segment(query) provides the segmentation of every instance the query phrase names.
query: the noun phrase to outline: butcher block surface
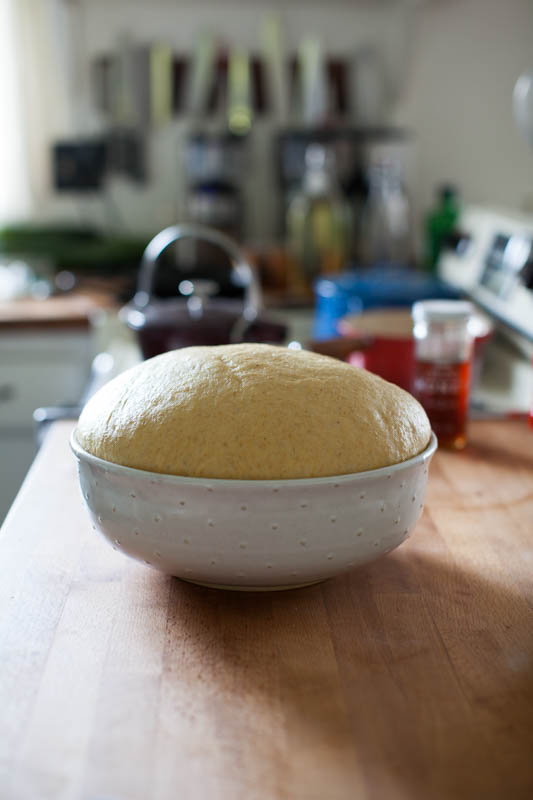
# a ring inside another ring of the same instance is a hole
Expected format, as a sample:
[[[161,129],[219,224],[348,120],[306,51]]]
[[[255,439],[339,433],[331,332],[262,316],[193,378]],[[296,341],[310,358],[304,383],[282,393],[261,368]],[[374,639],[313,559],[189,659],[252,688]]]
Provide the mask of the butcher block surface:
[[[232,593],[197,587],[158,573],[113,551],[91,528],[77,488],[75,460],[67,448],[72,423],[59,423],[52,429],[0,534],[0,800],[417,800],[533,797],[533,435],[521,421],[473,423],[469,447],[462,453],[438,452],[432,463],[426,509],[411,539],[395,552],[370,565],[317,586],[289,592],[257,594]]]
[[[45,300],[25,299],[9,301],[0,301],[0,333],[22,330],[68,328],[87,328],[96,314],[104,309],[114,308],[112,299],[108,293],[99,292],[81,293],[49,298]]]

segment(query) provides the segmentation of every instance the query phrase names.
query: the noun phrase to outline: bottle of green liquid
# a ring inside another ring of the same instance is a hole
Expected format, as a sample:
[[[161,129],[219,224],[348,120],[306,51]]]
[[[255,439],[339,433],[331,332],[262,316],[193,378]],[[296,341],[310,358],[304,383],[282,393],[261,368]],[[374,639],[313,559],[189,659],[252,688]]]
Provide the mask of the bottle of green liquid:
[[[445,185],[439,188],[438,194],[439,200],[435,208],[428,213],[425,220],[425,253],[424,258],[425,266],[428,271],[435,272],[440,253],[446,239],[454,230],[460,212],[460,208],[457,190],[453,186]]]

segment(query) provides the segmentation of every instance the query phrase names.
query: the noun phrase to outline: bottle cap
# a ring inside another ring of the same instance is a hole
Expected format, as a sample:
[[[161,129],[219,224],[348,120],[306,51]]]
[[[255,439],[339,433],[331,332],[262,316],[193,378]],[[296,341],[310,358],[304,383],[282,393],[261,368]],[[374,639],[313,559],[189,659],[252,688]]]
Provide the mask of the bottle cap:
[[[412,317],[415,322],[423,320],[437,322],[450,322],[465,323],[473,313],[473,306],[469,301],[451,300],[427,300],[415,302],[412,308]]]
[[[450,184],[443,184],[439,187],[438,192],[439,196],[443,199],[449,199],[457,197],[458,193],[457,189],[454,185]]]

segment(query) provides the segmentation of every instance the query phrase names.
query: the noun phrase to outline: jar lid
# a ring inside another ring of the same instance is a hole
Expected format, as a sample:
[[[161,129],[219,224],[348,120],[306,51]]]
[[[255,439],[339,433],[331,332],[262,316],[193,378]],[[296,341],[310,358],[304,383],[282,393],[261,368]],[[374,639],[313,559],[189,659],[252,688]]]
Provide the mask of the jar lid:
[[[415,322],[424,320],[438,322],[455,322],[459,324],[466,322],[473,312],[473,304],[467,301],[453,300],[427,300],[415,302],[412,308],[412,316]]]

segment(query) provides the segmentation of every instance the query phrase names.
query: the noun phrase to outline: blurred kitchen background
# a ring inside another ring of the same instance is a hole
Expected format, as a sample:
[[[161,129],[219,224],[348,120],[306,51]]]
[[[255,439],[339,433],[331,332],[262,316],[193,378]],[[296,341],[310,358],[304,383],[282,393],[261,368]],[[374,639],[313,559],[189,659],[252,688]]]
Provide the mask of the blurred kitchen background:
[[[419,298],[468,296],[479,308],[477,336],[481,343],[472,413],[525,414],[531,402],[531,342],[533,338],[533,135],[532,131],[533,5],[529,0],[354,0],[263,2],[153,0],[0,0],[0,87],[2,99],[0,153],[0,518],[5,515],[51,419],[76,415],[79,405],[100,383],[141,358],[185,344],[249,340],[308,346],[363,364],[370,339],[412,335],[390,310],[407,309]],[[389,374],[384,375],[408,387],[409,373]],[[174,228],[147,245],[162,229]]]

